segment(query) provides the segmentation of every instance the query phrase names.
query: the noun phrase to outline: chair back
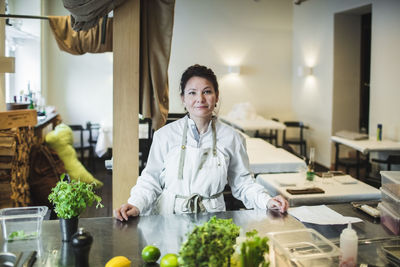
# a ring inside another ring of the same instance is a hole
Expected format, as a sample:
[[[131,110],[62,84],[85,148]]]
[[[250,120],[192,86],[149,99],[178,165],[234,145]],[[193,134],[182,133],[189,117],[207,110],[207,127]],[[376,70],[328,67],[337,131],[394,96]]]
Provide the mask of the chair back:
[[[146,127],[146,138],[140,137],[139,135],[139,173],[141,173],[145,166],[146,166],[149,153],[152,142],[153,132],[152,126],[152,122],[151,118],[145,118],[139,120],[139,128],[143,128],[140,126],[142,125]]]
[[[299,131],[299,135],[294,138],[288,138],[287,135],[287,131],[286,129],[283,133],[283,144],[287,144],[296,145],[300,146],[300,154],[306,157],[306,141],[304,137],[304,129],[307,129],[308,127],[304,125],[304,123],[300,121],[285,121],[284,123],[287,129],[294,128],[292,129],[297,128]]]
[[[168,113],[168,115],[167,119],[166,124],[170,123],[184,117],[187,113]]]
[[[99,123],[93,123],[89,121],[86,125],[86,129],[89,133],[88,141],[89,145],[94,146],[96,145],[99,132],[99,131],[101,127]]]
[[[84,140],[84,132],[85,130],[82,125],[68,125],[71,129],[73,132],[73,141],[74,139],[73,145],[78,154],[79,152],[80,161],[83,162],[84,156],[85,147]],[[78,139],[74,138],[78,136]],[[77,135],[75,134],[76,132],[77,134]]]

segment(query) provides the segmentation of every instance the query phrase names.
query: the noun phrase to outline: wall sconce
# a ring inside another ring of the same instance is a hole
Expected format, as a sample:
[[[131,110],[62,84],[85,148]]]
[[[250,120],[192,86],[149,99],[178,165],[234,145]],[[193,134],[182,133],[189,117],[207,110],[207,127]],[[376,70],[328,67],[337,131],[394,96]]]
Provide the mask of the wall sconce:
[[[299,66],[297,71],[297,75],[300,77],[304,77],[308,76],[313,75],[313,68],[311,67],[303,66]]]
[[[240,66],[228,66],[228,73],[230,74],[239,75],[240,73]]]

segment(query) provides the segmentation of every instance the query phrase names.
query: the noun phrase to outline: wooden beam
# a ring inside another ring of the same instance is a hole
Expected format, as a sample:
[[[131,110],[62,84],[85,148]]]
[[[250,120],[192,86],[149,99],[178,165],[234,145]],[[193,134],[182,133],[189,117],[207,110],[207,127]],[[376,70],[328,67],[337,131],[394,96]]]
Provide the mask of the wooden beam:
[[[0,73],[0,111],[5,111],[6,109],[6,103],[5,94],[6,96],[5,89],[5,75],[4,73]],[[5,19],[0,19],[0,56],[4,57],[5,55]],[[0,13],[4,13],[5,9],[5,0],[0,0]]]
[[[131,187],[136,184],[138,176],[138,123],[139,101],[139,58],[140,36],[140,0],[127,0],[114,11],[113,36],[113,126],[113,191],[113,209],[120,207],[121,204],[126,203],[129,196]]]
[[[0,73],[14,73],[15,71],[15,58],[13,57],[8,57],[0,56]]]

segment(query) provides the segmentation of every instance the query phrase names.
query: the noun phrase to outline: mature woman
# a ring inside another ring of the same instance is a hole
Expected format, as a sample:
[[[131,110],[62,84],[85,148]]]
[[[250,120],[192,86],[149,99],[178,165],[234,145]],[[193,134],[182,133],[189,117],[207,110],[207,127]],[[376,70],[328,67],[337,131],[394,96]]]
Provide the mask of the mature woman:
[[[182,102],[188,113],[185,117],[163,127],[154,133],[153,141],[146,166],[136,184],[131,190],[131,195],[127,203],[114,211],[115,217],[121,221],[126,220],[131,216],[166,213],[209,212],[225,211],[225,203],[222,193],[227,183],[231,186],[233,196],[241,200],[247,208],[268,209],[279,209],[281,213],[286,211],[288,207],[287,201],[281,196],[271,198],[262,186],[255,183],[250,173],[244,138],[232,128],[220,122],[213,114],[219,98],[217,78],[211,69],[204,66],[195,65],[188,68],[182,75],[180,86]]]

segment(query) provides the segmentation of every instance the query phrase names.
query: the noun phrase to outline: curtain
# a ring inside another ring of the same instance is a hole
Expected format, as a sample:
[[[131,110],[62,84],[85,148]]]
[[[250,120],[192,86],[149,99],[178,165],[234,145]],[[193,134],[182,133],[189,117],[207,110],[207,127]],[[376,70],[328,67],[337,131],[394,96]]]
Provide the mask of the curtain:
[[[71,27],[76,31],[87,30],[95,26],[100,18],[106,15],[117,7],[126,0],[63,0],[64,7],[71,13]]]
[[[141,10],[140,41],[140,68],[139,111],[145,118],[152,118],[152,127],[156,130],[164,125],[168,116],[169,102],[168,69],[170,56],[173,27],[175,0],[142,0],[140,3]],[[112,51],[112,19],[108,19],[106,30],[106,42],[103,44],[99,41],[104,33],[101,26],[103,18],[97,19],[106,13],[98,11],[108,10],[111,6],[115,7],[125,0],[63,0],[65,7],[72,13],[70,17],[49,17],[50,24],[57,42],[61,50],[77,55],[83,54],[87,52],[94,53],[98,53]],[[89,19],[96,18],[96,22],[94,25],[92,20],[86,24],[82,22],[77,23],[77,18],[82,19],[85,17]],[[76,33],[75,29],[82,30]],[[83,13],[91,15],[82,16]],[[107,7],[101,7],[101,5],[107,5]],[[93,12],[88,8],[94,8]],[[91,24],[93,27],[88,29]]]
[[[168,68],[170,56],[173,27],[175,0],[146,0],[141,2],[140,64],[140,101],[139,112],[146,118],[151,118],[153,127],[155,130],[161,127],[165,124],[167,118],[169,106]]]
[[[112,33],[113,28],[112,23],[113,22],[112,18],[108,18],[103,30],[102,24],[104,18],[101,18],[95,26],[88,30],[76,32],[71,27],[71,16],[50,16],[49,19],[50,26],[59,48],[64,51],[76,55],[81,55],[87,53],[95,53],[112,52]],[[102,36],[106,36],[103,44],[102,42]]]

